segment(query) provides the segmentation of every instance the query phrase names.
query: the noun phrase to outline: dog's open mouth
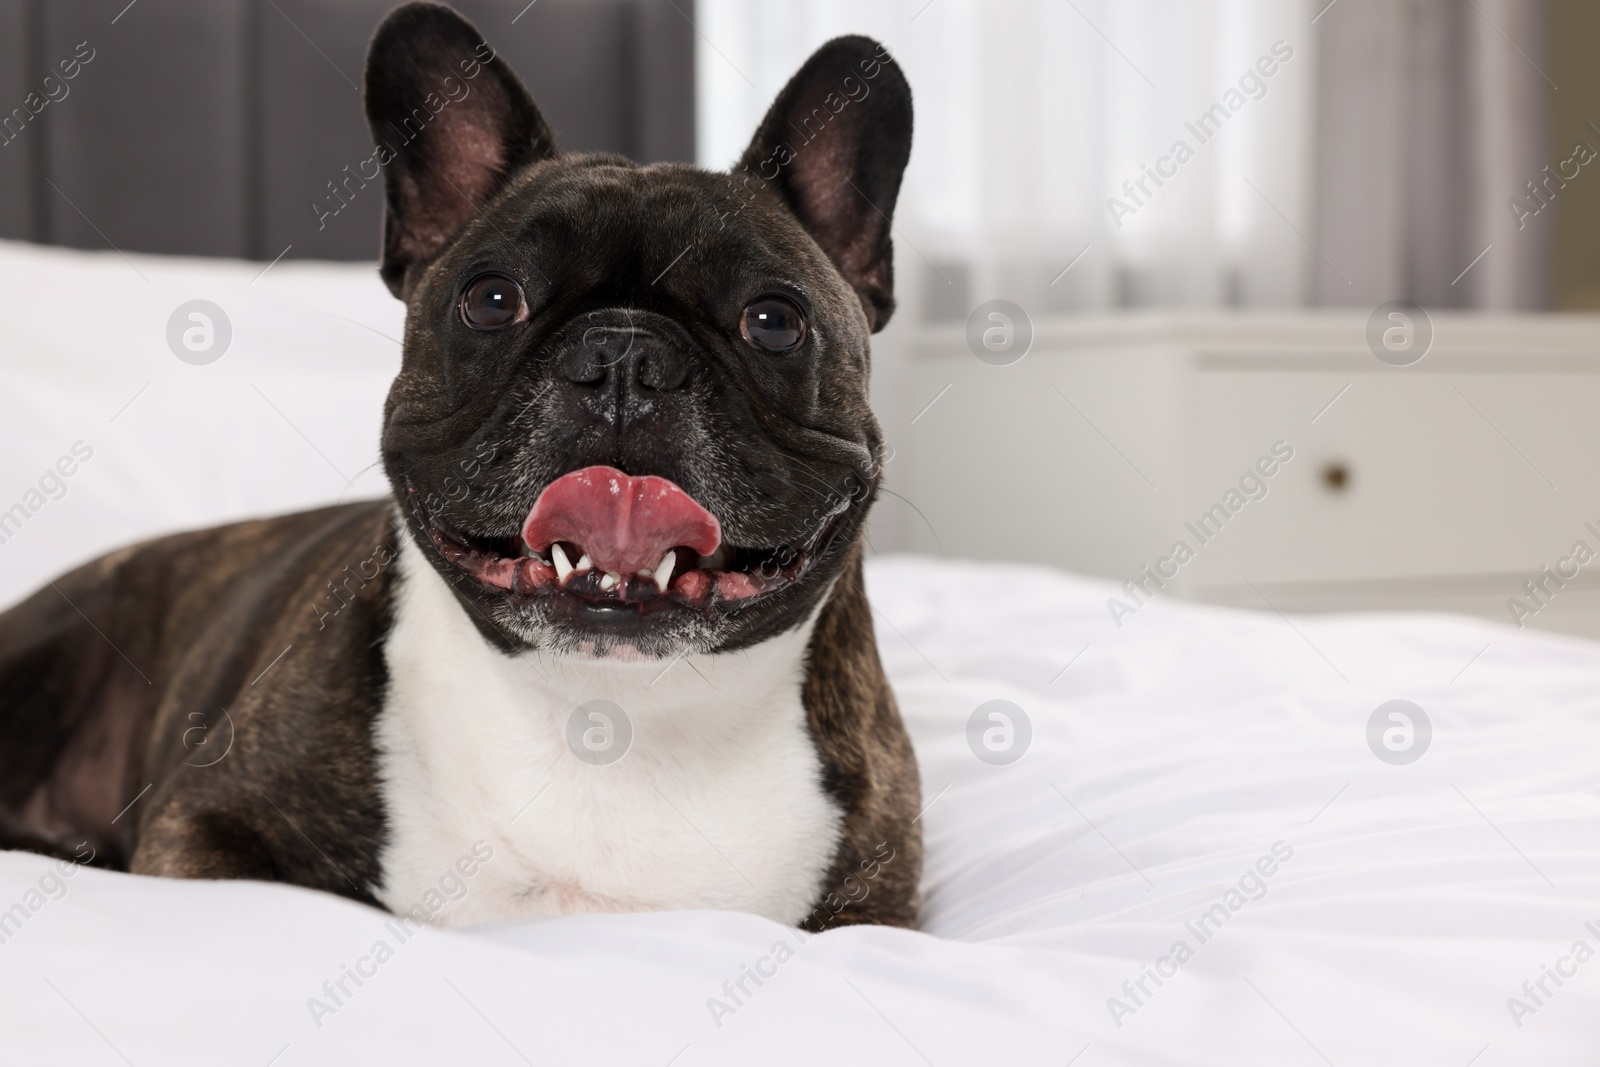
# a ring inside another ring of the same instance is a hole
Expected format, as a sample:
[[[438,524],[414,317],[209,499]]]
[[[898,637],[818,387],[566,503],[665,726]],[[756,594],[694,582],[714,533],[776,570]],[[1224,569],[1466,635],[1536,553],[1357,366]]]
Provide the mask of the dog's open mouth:
[[[589,606],[631,615],[676,603],[701,609],[741,606],[799,580],[831,541],[840,508],[800,542],[766,549],[723,545],[719,520],[674,483],[656,476],[630,476],[612,467],[592,466],[569,473],[545,487],[516,538],[480,538],[449,529],[425,510],[415,489],[409,489],[412,505],[444,559],[481,582],[520,598],[562,594],[577,598]]]

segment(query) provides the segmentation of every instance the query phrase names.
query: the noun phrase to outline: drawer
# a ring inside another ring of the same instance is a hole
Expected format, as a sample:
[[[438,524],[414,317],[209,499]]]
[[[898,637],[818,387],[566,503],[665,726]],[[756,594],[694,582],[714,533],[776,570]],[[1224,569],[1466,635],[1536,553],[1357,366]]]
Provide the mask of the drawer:
[[[1199,590],[1234,583],[1349,581],[1531,572],[1565,554],[1580,536],[1600,550],[1600,538],[1583,529],[1586,521],[1600,522],[1600,375],[1583,373],[1415,373],[1406,367],[1363,373],[1203,371],[1194,375],[1189,414],[1194,459],[1186,504],[1191,517],[1205,513],[1275,441],[1289,442],[1295,454],[1266,485],[1268,495],[1243,505],[1188,567]]]
[[[884,423],[895,452],[887,485],[917,508],[888,496],[879,507],[902,509],[906,537],[892,546],[974,558],[1036,561],[1121,582],[1161,566],[1181,539],[1194,555],[1167,580],[1166,594],[1260,608],[1262,594],[1289,610],[1440,608],[1501,618],[1523,581],[1568,555],[1580,538],[1599,554],[1600,474],[1600,316],[1438,316],[1434,348],[1420,363],[1398,368],[1377,361],[1364,342],[1365,315],[1339,312],[1278,316],[1119,317],[1042,325],[1026,358],[1001,368],[974,359],[959,332],[926,334],[909,362],[910,416]],[[1600,632],[1600,569],[1589,567],[1562,592],[1573,632]],[[1256,464],[1282,441],[1294,454],[1257,483]]]

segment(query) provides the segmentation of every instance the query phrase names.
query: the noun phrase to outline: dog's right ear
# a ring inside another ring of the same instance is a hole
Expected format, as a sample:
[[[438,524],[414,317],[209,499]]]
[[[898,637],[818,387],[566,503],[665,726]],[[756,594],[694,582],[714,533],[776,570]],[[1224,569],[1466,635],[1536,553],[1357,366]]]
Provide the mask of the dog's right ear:
[[[521,83],[469,22],[447,6],[411,2],[391,12],[378,28],[369,49],[365,71],[365,105],[368,122],[385,175],[386,198],[381,275],[395,296],[407,298],[415,280],[411,268],[422,266],[443,250],[521,166],[556,153],[550,129]]]

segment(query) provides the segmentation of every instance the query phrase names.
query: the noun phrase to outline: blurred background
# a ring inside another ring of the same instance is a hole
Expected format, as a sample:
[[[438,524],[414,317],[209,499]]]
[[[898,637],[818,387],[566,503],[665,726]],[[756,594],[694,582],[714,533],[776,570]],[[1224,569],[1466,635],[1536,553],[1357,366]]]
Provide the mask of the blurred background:
[[[1600,393],[1600,89],[1600,7],[1570,0],[462,0],[457,4],[524,78],[566,148],[728,167],[783,84],[815,46],[842,32],[884,40],[913,84],[917,111],[914,151],[895,221],[899,312],[875,344],[874,399],[893,451],[873,548],[1043,562],[1130,583],[1124,605],[1168,594],[1272,610],[1444,609],[1600,637],[1600,582],[1581,556],[1600,555],[1600,439],[1592,418]],[[383,382],[393,371],[401,312],[372,278],[382,191],[350,175],[371,153],[358,93],[365,43],[389,0],[0,0],[0,234],[5,275],[2,509],[92,423],[104,423],[103,494],[122,518],[85,535],[69,506],[53,507],[0,545],[0,596],[9,599],[102,541],[383,489],[370,473]],[[233,354],[203,371],[171,359],[163,330],[175,305],[202,296],[233,315]],[[238,463],[265,459],[287,473],[268,491],[227,477]],[[1241,489],[1260,459],[1290,454]]]
[[[917,94],[917,141],[898,224],[925,256],[916,280],[927,316],[963,318],[975,294],[997,287],[1043,312],[1144,306],[1239,307],[1366,306],[1402,295],[1429,306],[1577,310],[1600,304],[1600,254],[1582,232],[1600,213],[1600,190],[1578,181],[1542,211],[1526,187],[1596,134],[1591,104],[1600,78],[1588,51],[1600,35],[1600,10],[1577,0],[990,0],[535,0],[463,0],[459,4],[521,73],[568,147],[724,167],[738,154],[773,95],[815,46],[837,33],[864,32],[885,41],[904,66]],[[369,196],[321,224],[314,206],[370,148],[358,104],[365,43],[389,0],[75,0],[0,0],[0,101],[7,112],[0,155],[0,236],[72,247],[174,253],[271,259],[292,243],[286,258],[369,259],[380,208]],[[1206,151],[1184,130],[1278,42],[1286,58]],[[1120,188],[1182,137],[1199,153],[1145,208]],[[15,116],[52,73],[75,103]],[[66,82],[54,68],[85,41],[95,77]],[[1504,246],[1458,283],[1456,274],[1497,238]],[[1075,251],[1093,243],[1099,251],[1052,285]],[[1505,204],[1518,196],[1538,213],[1520,222]],[[1114,220],[1105,203],[1114,195],[1134,210]]]

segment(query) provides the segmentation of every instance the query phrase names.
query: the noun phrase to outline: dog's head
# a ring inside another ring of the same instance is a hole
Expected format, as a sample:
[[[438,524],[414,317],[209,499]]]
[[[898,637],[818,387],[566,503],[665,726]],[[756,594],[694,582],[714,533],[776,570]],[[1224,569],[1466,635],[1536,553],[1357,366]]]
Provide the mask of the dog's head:
[[[366,108],[387,188],[382,277],[408,305],[403,365],[387,401],[381,450],[410,533],[486,635],[508,649],[537,647],[568,655],[646,657],[739,648],[799,624],[815,607],[850,559],[881,476],[883,437],[868,405],[869,337],[893,311],[890,222],[911,140],[910,91],[896,64],[875,41],[847,36],[821,47],[780,94],[735,170],[718,174],[679,164],[640,165],[613,155],[562,155],[525,88],[470,25],[446,7],[412,3],[392,13],[376,32],[366,67]]]

